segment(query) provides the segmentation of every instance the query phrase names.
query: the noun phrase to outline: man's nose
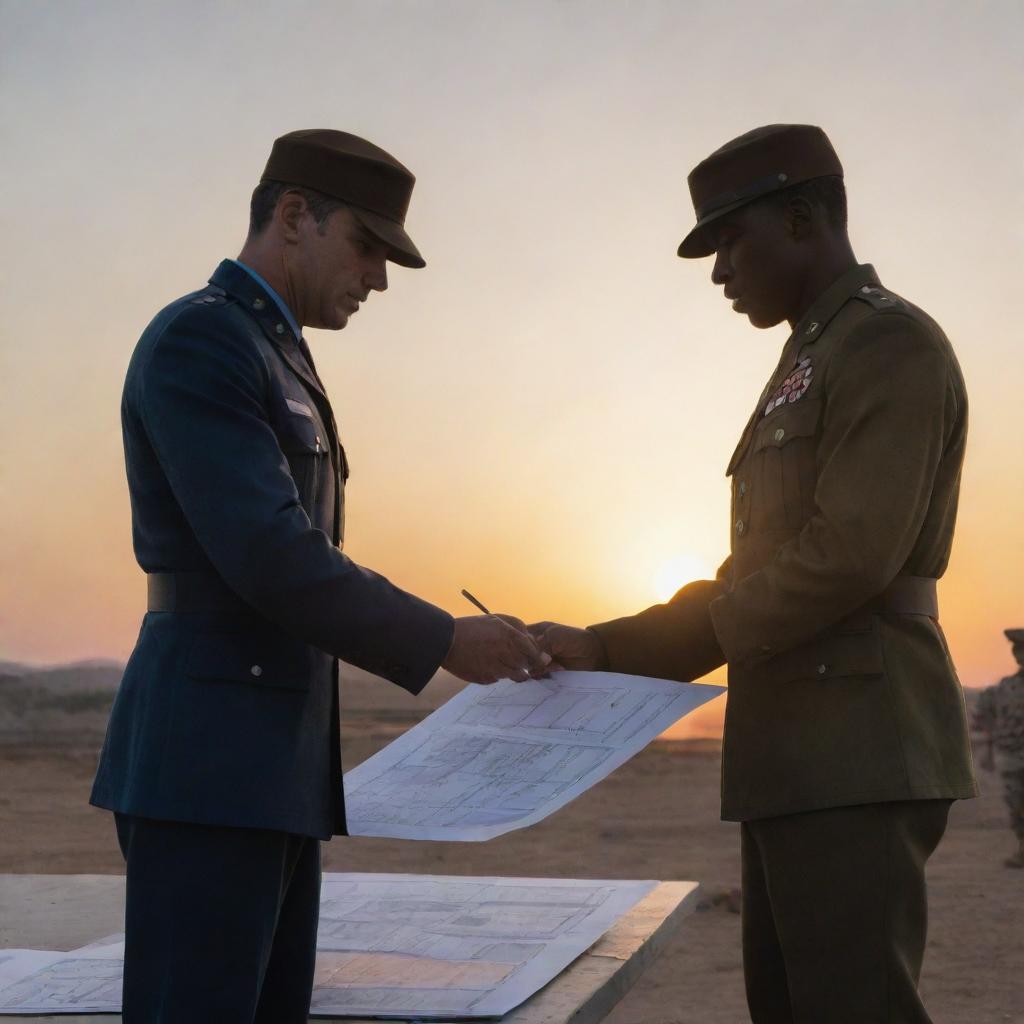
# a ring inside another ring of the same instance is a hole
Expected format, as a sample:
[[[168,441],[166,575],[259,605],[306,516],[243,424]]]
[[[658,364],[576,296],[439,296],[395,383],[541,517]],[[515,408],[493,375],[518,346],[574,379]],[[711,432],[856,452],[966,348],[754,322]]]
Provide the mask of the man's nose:
[[[365,277],[365,283],[368,289],[382,292],[386,290],[388,286],[386,259],[378,265],[374,267]]]
[[[716,253],[711,276],[712,282],[717,285],[725,284],[731,277],[731,268],[726,257],[723,250],[719,249]]]

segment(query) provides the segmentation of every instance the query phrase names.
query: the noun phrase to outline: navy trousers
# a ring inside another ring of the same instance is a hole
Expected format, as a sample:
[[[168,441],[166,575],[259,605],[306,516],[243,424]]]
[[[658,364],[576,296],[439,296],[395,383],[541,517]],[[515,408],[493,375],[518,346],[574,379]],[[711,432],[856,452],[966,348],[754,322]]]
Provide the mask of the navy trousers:
[[[126,863],[126,943],[122,1014],[125,1024],[301,1024],[307,1022],[313,983],[320,888],[320,843],[316,839],[273,831],[170,822],[115,814],[117,834]]]
[[[928,927],[924,865],[945,831],[951,800],[919,800],[844,807],[742,823],[742,917],[744,968],[748,1004],[753,1024],[928,1024],[929,1018],[917,991]]]

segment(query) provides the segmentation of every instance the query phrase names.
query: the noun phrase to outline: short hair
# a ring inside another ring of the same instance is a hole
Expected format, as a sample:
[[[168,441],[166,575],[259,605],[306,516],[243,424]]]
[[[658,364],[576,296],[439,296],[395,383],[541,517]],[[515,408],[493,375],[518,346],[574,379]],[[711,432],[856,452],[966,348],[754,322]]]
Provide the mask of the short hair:
[[[249,234],[254,235],[260,234],[269,223],[279,200],[286,192],[295,192],[304,199],[322,234],[328,217],[337,210],[347,206],[344,201],[310,188],[289,183],[271,180],[260,181],[253,192],[250,202]]]
[[[782,209],[791,199],[800,198],[824,210],[829,224],[834,228],[846,230],[847,224],[847,199],[843,177],[836,175],[829,175],[812,179],[769,194],[759,201],[769,202]]]

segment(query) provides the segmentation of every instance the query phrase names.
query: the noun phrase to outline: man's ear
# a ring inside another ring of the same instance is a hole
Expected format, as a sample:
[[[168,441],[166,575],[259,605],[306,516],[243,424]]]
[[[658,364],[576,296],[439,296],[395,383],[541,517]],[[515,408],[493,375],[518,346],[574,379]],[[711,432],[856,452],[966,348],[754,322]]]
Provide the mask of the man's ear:
[[[306,200],[298,192],[288,191],[280,197],[274,211],[274,219],[283,241],[290,243],[296,243],[299,239],[299,224],[307,209]]]
[[[815,232],[816,224],[814,206],[804,197],[798,196],[791,199],[787,202],[785,210],[785,218],[787,233],[795,240],[802,240],[812,236]]]

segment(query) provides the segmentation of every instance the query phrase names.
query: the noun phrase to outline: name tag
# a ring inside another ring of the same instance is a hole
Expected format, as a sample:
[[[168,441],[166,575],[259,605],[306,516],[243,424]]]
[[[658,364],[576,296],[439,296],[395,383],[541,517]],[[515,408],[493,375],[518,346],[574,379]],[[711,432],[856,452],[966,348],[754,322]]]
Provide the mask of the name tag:
[[[297,400],[290,398],[286,398],[286,403],[291,411],[297,414],[313,419],[313,412],[309,406]]]

